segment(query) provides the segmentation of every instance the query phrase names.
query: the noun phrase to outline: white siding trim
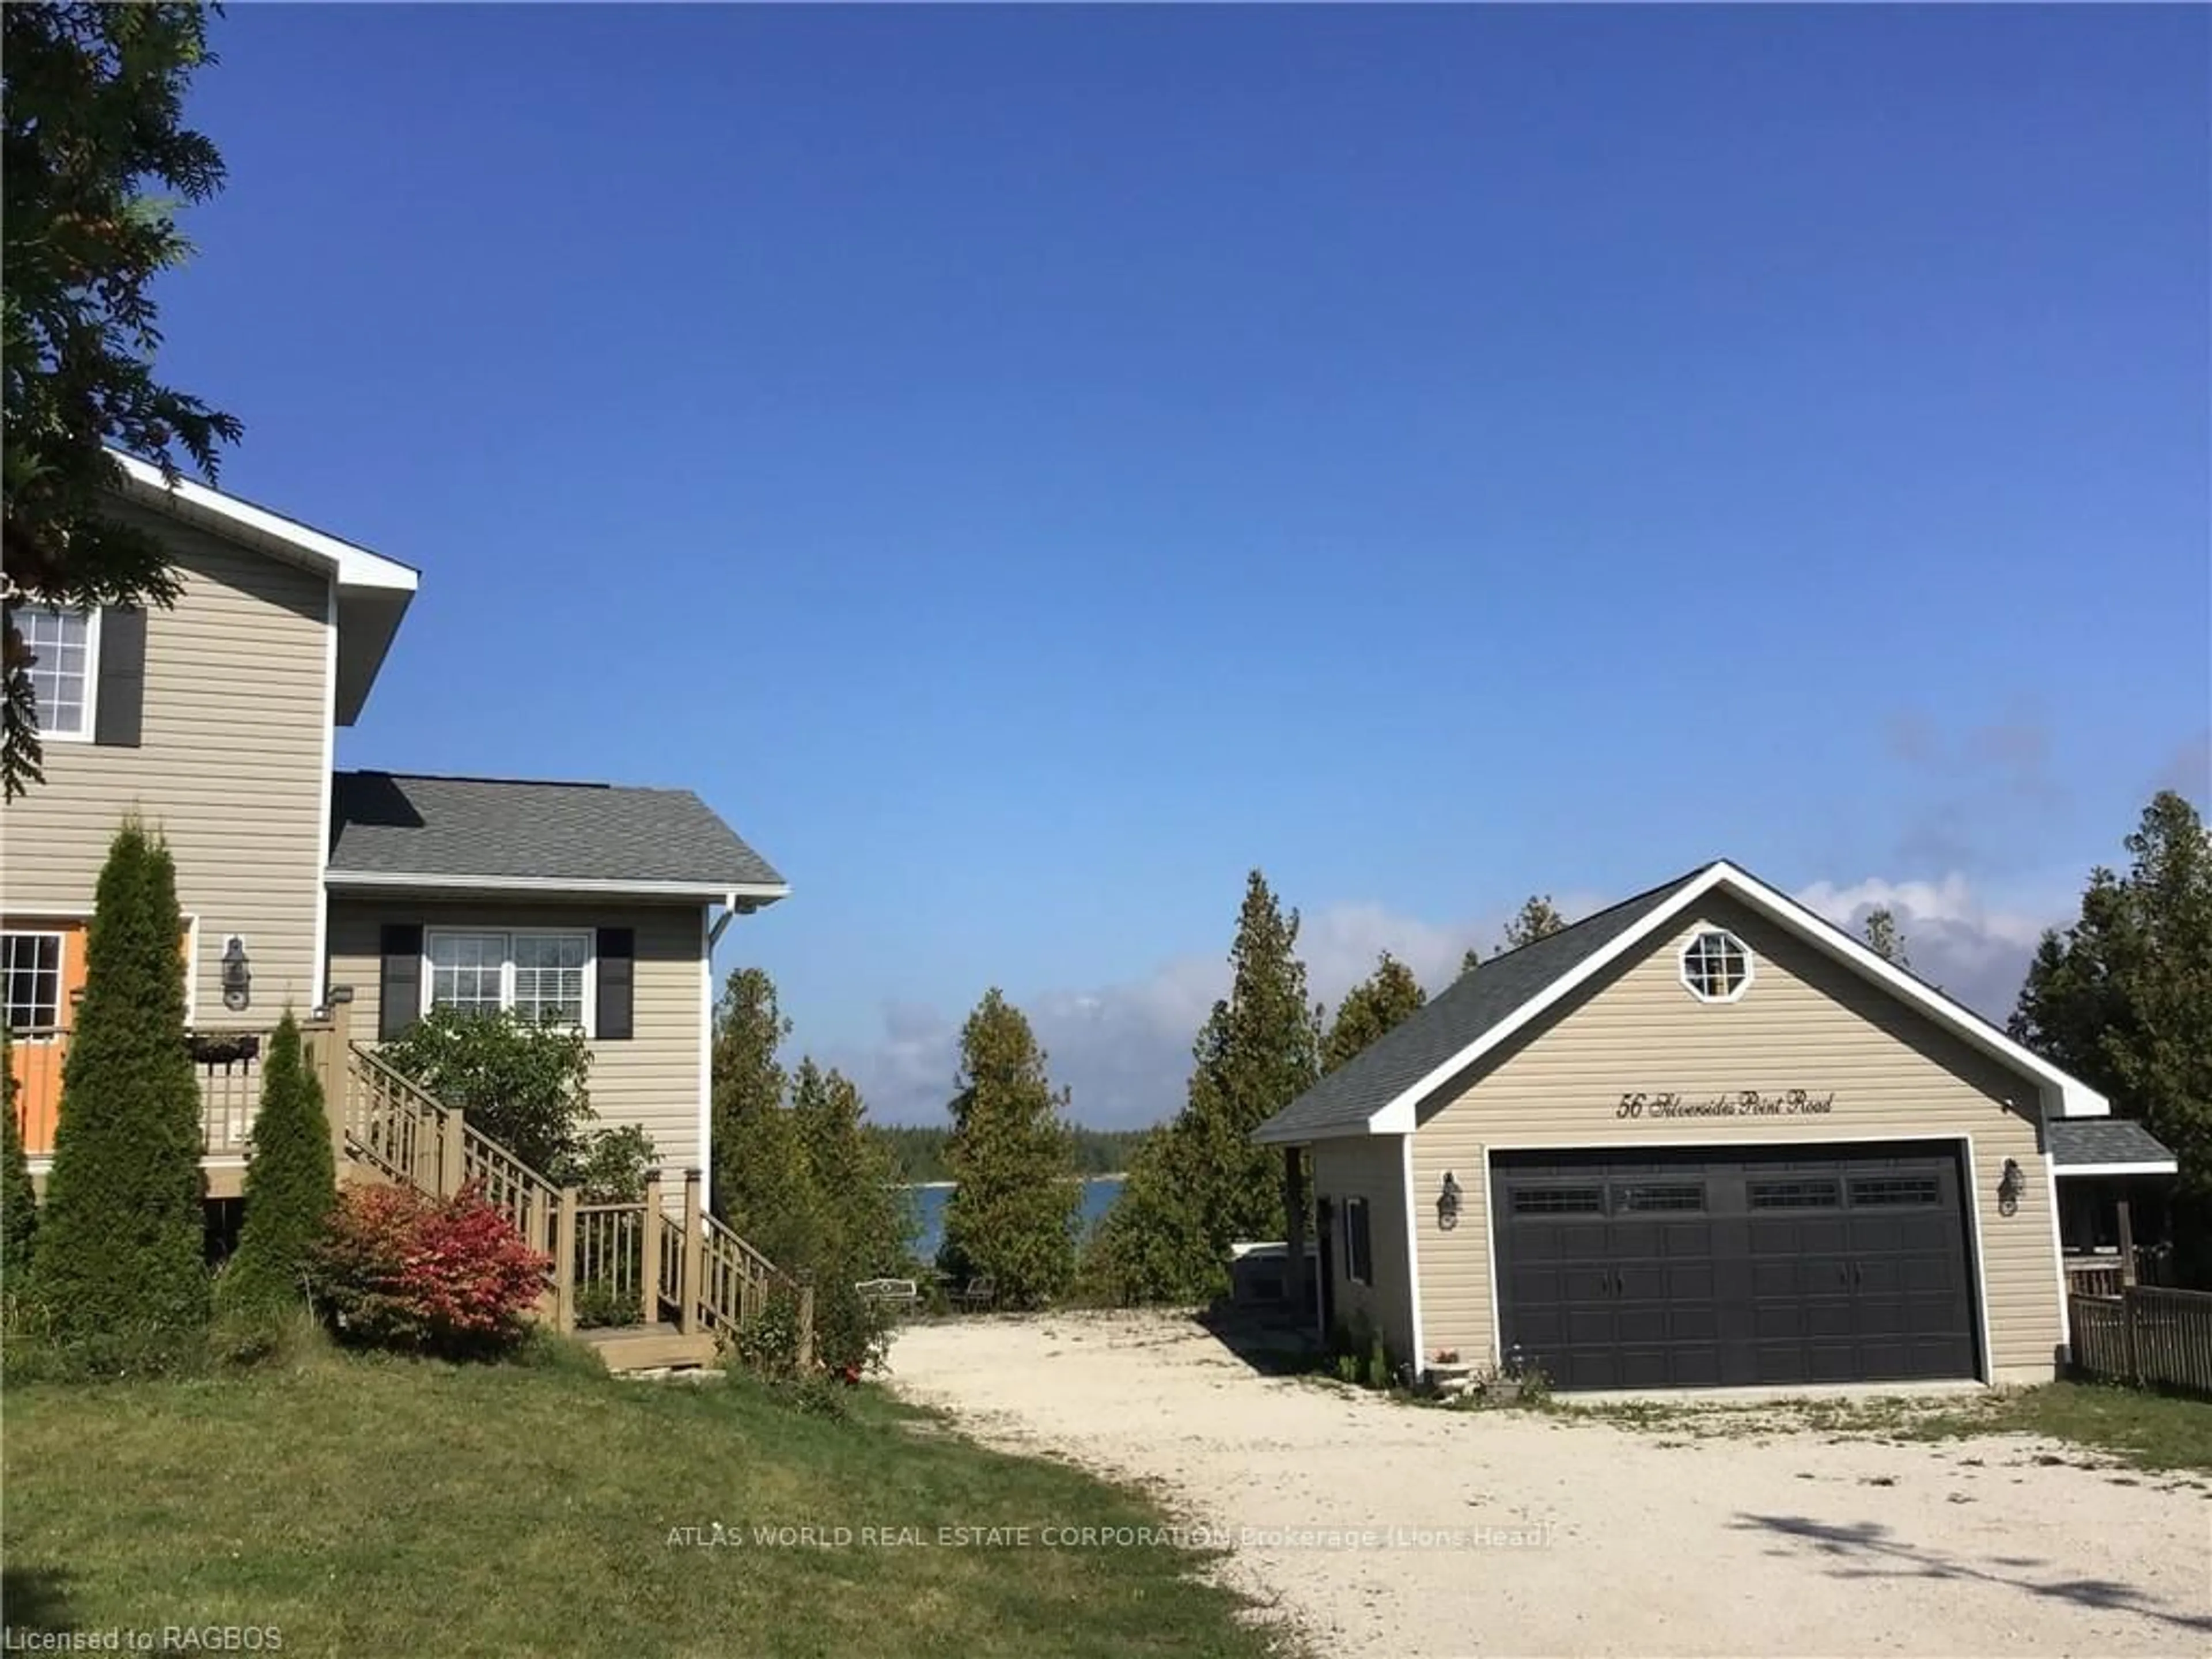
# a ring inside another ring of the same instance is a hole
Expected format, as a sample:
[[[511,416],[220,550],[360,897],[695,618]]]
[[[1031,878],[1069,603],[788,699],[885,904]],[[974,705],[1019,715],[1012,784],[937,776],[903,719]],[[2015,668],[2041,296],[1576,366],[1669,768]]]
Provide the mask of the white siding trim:
[[[1986,1383],[1994,1378],[1995,1370],[1972,1133],[1969,1132],[1893,1133],[1826,1135],[1802,1143],[1804,1146],[1893,1142],[1944,1143],[1961,1148],[1961,1204],[1966,1217],[1977,1302],[1978,1378]],[[1485,1208],[1491,1229],[1487,1271],[1493,1358],[1503,1363],[1503,1307],[1498,1279],[1495,1241],[1498,1218],[1491,1203],[1490,1163],[1492,1152],[1630,1150],[1654,1146],[1740,1152],[1799,1144],[1740,1139],[1716,1140],[1694,1138],[1626,1140],[1575,1139],[1550,1141],[1515,1140],[1484,1146]],[[2063,1267],[2057,1267],[2057,1235],[2053,1223],[2053,1261],[2063,1287]],[[2062,1296],[2058,1311],[2063,1323],[2065,1306]]]
[[[1413,1352],[1409,1357],[1416,1378],[1428,1365],[1422,1316],[1422,1299],[1419,1267],[1417,1207],[1414,1201],[1413,1136],[1409,1133],[1401,1137],[1402,1170],[1402,1204],[1405,1218],[1406,1269]]]
[[[1407,1133],[1417,1128],[1417,1109],[1431,1093],[1695,906],[1716,889],[1725,887],[1730,893],[1811,944],[1879,983],[1977,1049],[2039,1079],[2045,1115],[2108,1116],[2111,1106],[2105,1097],[1901,970],[1827,921],[1723,860],[1717,862],[1642,920],[1540,991],[1472,1043],[1413,1083],[1368,1117],[1363,1132],[1371,1134]],[[1254,1137],[1264,1144],[1273,1139],[1263,1125]],[[1360,1126],[1347,1125],[1332,1133],[1359,1133]],[[1314,1130],[1293,1131],[1299,1139],[1314,1139]]]
[[[702,1202],[710,1212],[713,1194],[714,1165],[712,1142],[712,1055],[714,1001],[714,981],[712,963],[713,933],[709,922],[710,907],[703,904],[700,910],[701,957],[701,1023],[699,1045],[699,1099],[698,1157],[701,1171]]]
[[[732,899],[738,904],[769,902],[788,896],[789,887],[784,884],[739,885],[700,882],[563,878],[554,876],[488,876],[335,870],[325,872],[325,889],[337,892],[386,889],[417,890],[430,893],[496,894],[507,892],[684,899],[707,902]]]
[[[188,478],[180,477],[173,488],[156,465],[112,449],[106,453],[118,465],[139,496],[164,503],[184,503],[228,524],[260,532],[345,586],[413,592],[418,586],[418,574],[413,568]]]
[[[313,988],[313,1007],[319,1009],[327,1004],[329,900],[326,884],[333,809],[336,715],[338,647],[337,586],[334,580],[327,589],[324,686],[322,794],[317,854],[318,884],[310,982]]]
[[[2046,1181],[2046,1198],[2050,1218],[2052,1267],[2058,1303],[2060,1333],[2057,1345],[2062,1365],[2071,1364],[2071,1324],[2057,1185],[2056,1161],[2046,1153],[2044,1160]]]
[[[1490,1295],[1489,1320],[1491,1336],[1491,1359],[1493,1366],[1503,1367],[1504,1350],[1502,1340],[1502,1321],[1498,1297],[1497,1243],[1497,1215],[1492,1203],[1492,1146],[1486,1142],[1480,1146],[1481,1199],[1485,1219],[1486,1272]]]
[[[2172,1175],[2179,1173],[2176,1158],[2129,1162],[2058,1164],[2055,1160],[2046,1159],[2054,1178],[2098,1176]]]

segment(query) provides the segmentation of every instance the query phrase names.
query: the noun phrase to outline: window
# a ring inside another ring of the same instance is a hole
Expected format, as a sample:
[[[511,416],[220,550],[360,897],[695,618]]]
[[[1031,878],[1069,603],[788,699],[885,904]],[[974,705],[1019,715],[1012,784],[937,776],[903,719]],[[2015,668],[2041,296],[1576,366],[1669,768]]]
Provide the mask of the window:
[[[1738,938],[1723,931],[1711,930],[1699,933],[1684,946],[1680,961],[1682,981],[1697,999],[1709,1002],[1731,1002],[1740,998],[1750,982],[1753,962],[1748,950]]]
[[[512,947],[514,972],[513,1006],[517,1014],[532,1022],[580,1025],[584,1019],[584,989],[586,969],[591,954],[588,937],[580,933],[542,933],[515,936]]]
[[[1704,1188],[1700,1183],[1686,1182],[1616,1187],[1616,1209],[1620,1212],[1696,1212],[1704,1208]]]
[[[1345,1231],[1346,1272],[1352,1283],[1372,1285],[1371,1244],[1369,1202],[1365,1198],[1353,1197],[1344,1200],[1342,1209]]]
[[[40,605],[11,605],[9,615],[34,659],[27,672],[34,696],[36,723],[42,738],[88,739],[93,733],[94,659],[97,644],[96,613]]]
[[[63,938],[59,933],[0,933],[0,986],[4,986],[4,1021],[9,1031],[20,1033],[53,1030],[60,1025]]]
[[[1583,1187],[1521,1188],[1514,1189],[1511,1206],[1516,1215],[1602,1214],[1604,1207],[1602,1189],[1595,1186]]]
[[[1850,1202],[1856,1206],[1931,1206],[1939,1202],[1940,1188],[1938,1178],[1933,1176],[1853,1178],[1850,1189]]]
[[[592,938],[587,932],[535,930],[510,933],[429,930],[425,934],[425,1006],[480,1013],[511,1010],[525,1019],[589,1027]]]
[[[1838,1207],[1841,1202],[1840,1184],[1833,1179],[1796,1179],[1786,1180],[1753,1181],[1748,1183],[1749,1207],[1754,1210]]]

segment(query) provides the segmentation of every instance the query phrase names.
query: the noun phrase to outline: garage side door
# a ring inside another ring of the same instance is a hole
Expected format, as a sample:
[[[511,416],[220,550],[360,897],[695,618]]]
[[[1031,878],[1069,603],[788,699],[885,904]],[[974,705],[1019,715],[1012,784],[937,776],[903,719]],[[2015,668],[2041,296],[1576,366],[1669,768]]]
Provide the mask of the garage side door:
[[[1498,1154],[1492,1170],[1503,1346],[1539,1364],[1561,1389],[1778,1385],[1974,1376],[1977,1370],[1974,1304],[1957,1150],[1922,1145],[1753,1149],[1717,1156],[1711,1152]]]

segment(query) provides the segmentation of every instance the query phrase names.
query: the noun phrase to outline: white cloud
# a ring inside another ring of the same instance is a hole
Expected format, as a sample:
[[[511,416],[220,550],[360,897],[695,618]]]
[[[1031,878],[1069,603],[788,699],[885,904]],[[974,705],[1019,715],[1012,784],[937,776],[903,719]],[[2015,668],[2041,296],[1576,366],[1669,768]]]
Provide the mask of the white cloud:
[[[1047,992],[1022,1000],[1058,1082],[1071,1086],[1077,1121],[1097,1127],[1132,1127],[1163,1121],[1181,1108],[1191,1062],[1191,1044],[1216,1000],[1228,990],[1229,967],[1224,954],[1172,958],[1142,979],[1109,987]],[[2043,927],[2064,920],[2071,908],[1992,901],[1962,874],[1936,880],[1867,878],[1844,886],[1824,880],[1802,889],[1796,896],[1817,912],[1856,932],[1869,910],[1886,904],[1898,918],[1915,971],[1983,1014],[2002,1022]],[[1432,993],[1449,982],[1470,943],[1492,950],[1505,921],[1504,914],[1468,921],[1432,921],[1364,902],[1327,906],[1306,915],[1298,940],[1313,994],[1333,1006],[1386,949],[1407,963]],[[958,1024],[965,1014],[902,1003],[884,1007],[882,1036],[864,1048],[823,1056],[854,1077],[879,1121],[940,1123],[956,1077]],[[1571,918],[1590,913],[1604,902],[1588,895],[1562,896],[1560,908]]]

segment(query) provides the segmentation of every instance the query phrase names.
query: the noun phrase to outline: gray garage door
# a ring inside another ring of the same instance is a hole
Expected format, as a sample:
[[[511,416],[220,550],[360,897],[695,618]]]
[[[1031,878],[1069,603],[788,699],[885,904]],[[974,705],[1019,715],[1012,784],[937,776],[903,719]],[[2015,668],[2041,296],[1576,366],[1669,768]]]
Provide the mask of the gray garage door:
[[[1715,1152],[1498,1154],[1492,1162],[1492,1195],[1503,1347],[1538,1363],[1560,1389],[1765,1385],[1970,1377],[1977,1374],[1974,1297],[1956,1148],[1923,1144]]]

